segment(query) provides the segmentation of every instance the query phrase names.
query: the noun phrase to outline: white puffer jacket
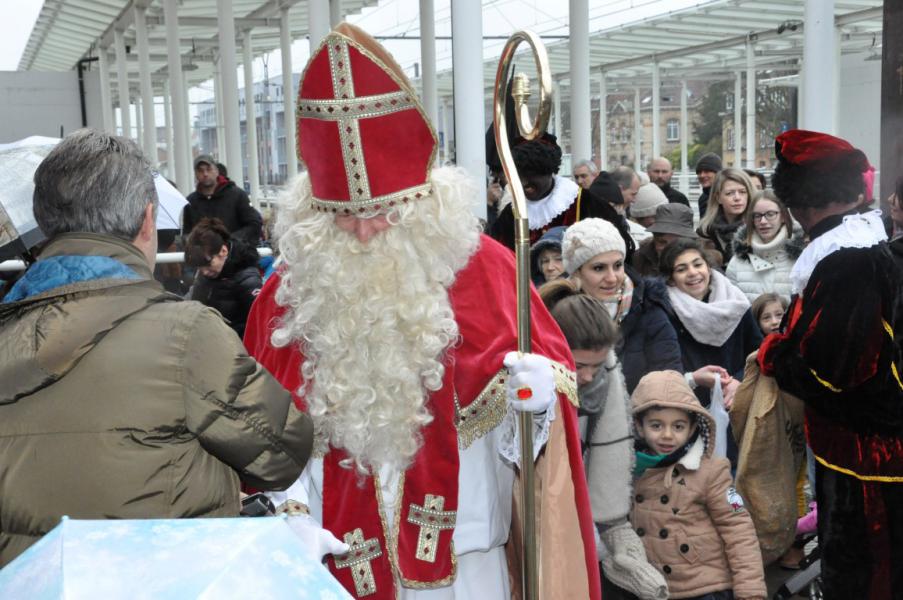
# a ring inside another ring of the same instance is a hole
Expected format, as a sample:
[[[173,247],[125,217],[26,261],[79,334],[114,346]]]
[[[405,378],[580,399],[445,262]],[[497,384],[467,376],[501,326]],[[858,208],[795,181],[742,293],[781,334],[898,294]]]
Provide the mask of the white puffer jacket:
[[[763,243],[757,233],[753,233],[751,245],[745,241],[746,227],[742,226],[737,230],[733,242],[734,255],[726,267],[726,275],[732,283],[741,289],[752,303],[762,293],[777,293],[789,300],[791,292],[790,273],[804,246],[803,231],[795,225],[793,235],[788,238],[786,228],[782,227],[775,238],[767,243]]]

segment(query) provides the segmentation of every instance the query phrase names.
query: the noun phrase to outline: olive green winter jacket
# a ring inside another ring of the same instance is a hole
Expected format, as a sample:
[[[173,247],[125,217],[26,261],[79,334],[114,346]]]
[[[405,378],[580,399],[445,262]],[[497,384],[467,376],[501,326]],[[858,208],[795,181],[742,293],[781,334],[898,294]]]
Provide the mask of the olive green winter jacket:
[[[136,247],[124,241],[92,234],[65,234],[50,242],[38,262],[55,257],[109,257],[129,268],[134,275],[69,282],[18,301],[0,304],[0,567],[7,563],[55,526],[63,515],[81,519],[215,517],[239,515],[239,479],[261,489],[284,489],[296,480],[309,457],[313,431],[309,417],[295,408],[288,392],[246,353],[239,338],[213,309],[169,295],[153,280],[145,259]]]

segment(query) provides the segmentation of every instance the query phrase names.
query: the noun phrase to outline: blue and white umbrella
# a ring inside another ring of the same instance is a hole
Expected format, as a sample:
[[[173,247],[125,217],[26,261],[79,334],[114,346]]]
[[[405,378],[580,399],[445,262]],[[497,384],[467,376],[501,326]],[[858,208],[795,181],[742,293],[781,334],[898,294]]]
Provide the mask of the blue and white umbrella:
[[[0,598],[31,599],[118,599],[143,600],[292,598],[318,600],[343,600],[352,598],[318,560],[309,553],[282,517],[260,518],[142,520],[72,520],[64,517],[58,526],[0,571]]]

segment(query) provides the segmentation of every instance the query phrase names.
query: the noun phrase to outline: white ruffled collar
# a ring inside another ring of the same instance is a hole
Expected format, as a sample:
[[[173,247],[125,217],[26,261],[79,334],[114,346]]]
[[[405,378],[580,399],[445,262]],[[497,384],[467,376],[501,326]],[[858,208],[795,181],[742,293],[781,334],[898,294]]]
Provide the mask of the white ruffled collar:
[[[527,201],[527,211],[530,230],[541,229],[550,223],[573,204],[577,197],[579,190],[579,186],[569,179],[555,175],[553,187],[549,195],[537,201]],[[506,189],[505,193],[500,202],[499,210],[503,209],[511,200],[510,190]]]
[[[871,247],[887,239],[880,211],[875,210],[865,213],[845,216],[841,224],[826,232],[808,244],[797,260],[790,274],[791,294],[800,294],[805,288],[813,271],[819,262],[829,255],[844,248],[866,248]]]

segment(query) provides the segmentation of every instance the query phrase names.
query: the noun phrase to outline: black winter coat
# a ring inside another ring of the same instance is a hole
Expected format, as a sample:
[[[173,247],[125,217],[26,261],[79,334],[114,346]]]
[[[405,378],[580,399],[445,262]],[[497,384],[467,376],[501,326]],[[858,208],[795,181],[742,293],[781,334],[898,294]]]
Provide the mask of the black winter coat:
[[[660,188],[670,203],[677,203],[685,205],[689,207],[690,206],[688,198],[680,191],[672,187],[671,187],[670,183]]]
[[[262,224],[262,218],[259,212],[251,206],[249,197],[245,191],[237,186],[233,181],[228,180],[218,186],[212,195],[206,196],[197,191],[192,192],[187,198],[189,204],[185,207],[183,217],[183,232],[187,236],[195,225],[203,218],[217,218],[221,220],[233,238],[237,238],[252,246],[257,246],[260,239]]]
[[[757,350],[763,339],[762,333],[751,311],[747,310],[732,334],[720,348],[698,342],[685,327],[669,304],[668,317],[677,334],[683,363],[682,372],[691,372],[707,365],[723,366],[735,379],[742,380],[747,356]],[[710,389],[701,386],[696,388],[695,392],[703,406],[708,407],[710,403]]]
[[[243,337],[249,311],[254,300],[262,285],[262,278],[257,265],[259,258],[256,250],[238,240],[230,240],[230,251],[219,277],[213,279],[198,275],[189,293],[189,298],[200,302],[219,311],[239,336]]]
[[[629,312],[620,325],[621,338],[616,349],[621,361],[628,392],[632,393],[642,376],[652,371],[667,370],[682,371],[682,364],[677,335],[667,316],[667,312],[670,308],[664,283],[659,280],[640,277],[629,267],[627,273],[634,285],[633,295]]]

